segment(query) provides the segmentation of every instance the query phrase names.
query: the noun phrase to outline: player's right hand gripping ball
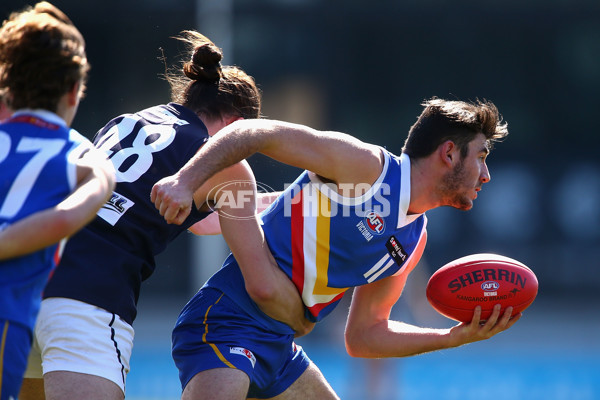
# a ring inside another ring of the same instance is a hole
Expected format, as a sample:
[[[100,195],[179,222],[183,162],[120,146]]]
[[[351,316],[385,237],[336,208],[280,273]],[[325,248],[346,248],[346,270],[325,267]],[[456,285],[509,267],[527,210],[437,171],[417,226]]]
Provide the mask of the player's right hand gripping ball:
[[[507,307],[513,306],[512,316],[519,313],[533,303],[538,291],[538,281],[532,270],[520,262],[505,256],[494,254],[473,254],[450,262],[439,269],[432,275],[427,285],[426,292],[427,299],[433,308],[441,314],[451,319],[463,322],[470,322],[475,308],[479,304],[482,308],[481,320],[487,320],[492,312],[494,305],[501,304],[501,316]]]

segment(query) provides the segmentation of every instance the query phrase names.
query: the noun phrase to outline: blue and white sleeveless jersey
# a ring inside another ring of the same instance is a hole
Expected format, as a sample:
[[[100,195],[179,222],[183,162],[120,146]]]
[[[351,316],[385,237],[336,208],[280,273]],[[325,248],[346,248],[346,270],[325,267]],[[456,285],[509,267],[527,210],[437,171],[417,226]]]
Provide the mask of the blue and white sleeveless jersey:
[[[279,266],[293,282],[301,294],[309,319],[319,321],[333,310],[347,289],[370,283],[383,278],[402,273],[410,273],[405,268],[411,258],[420,259],[426,243],[426,218],[425,214],[407,215],[410,198],[410,159],[405,155],[398,157],[382,149],[385,159],[383,171],[375,183],[361,197],[351,198],[338,193],[337,188],[322,181],[313,174],[306,171],[261,215],[266,240]],[[223,267],[207,282],[206,286],[218,288],[252,314],[258,309],[245,292],[239,268],[231,255]],[[258,319],[264,323],[264,314],[256,313]]]
[[[149,108],[133,114],[122,115],[112,120],[94,136],[94,145],[105,152],[116,168],[117,184],[112,197],[100,211],[94,221],[68,240],[60,265],[53,275],[44,292],[44,297],[64,297],[78,300],[97,306],[117,315],[131,324],[135,318],[141,283],[151,275],[155,268],[154,257],[181,233],[207,215],[193,207],[190,215],[182,225],[167,224],[150,199],[151,189],[158,180],[175,173],[188,161],[209,138],[206,127],[194,112],[178,104],[170,103]]]
[[[0,230],[36,212],[56,206],[72,192],[76,185],[76,160],[86,151],[93,147],[91,142],[74,130],[69,128],[61,118],[53,113],[41,110],[20,110],[0,124]],[[52,245],[40,251],[24,256],[0,262],[0,318],[19,323],[32,329],[38,313],[43,289],[60,256],[58,249],[60,245]]]

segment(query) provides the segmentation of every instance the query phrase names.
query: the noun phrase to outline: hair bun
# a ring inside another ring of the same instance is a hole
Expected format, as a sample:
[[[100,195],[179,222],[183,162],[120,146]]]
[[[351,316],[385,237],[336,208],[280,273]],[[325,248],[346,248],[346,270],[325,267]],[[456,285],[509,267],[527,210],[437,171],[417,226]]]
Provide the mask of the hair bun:
[[[214,82],[219,81],[222,75],[222,68],[220,62],[222,58],[222,51],[211,42],[209,43],[205,43],[197,47],[194,51],[191,60],[183,65],[183,71],[187,77],[193,80]]]
[[[68,25],[73,25],[72,21],[61,11],[55,7],[51,4],[45,1],[37,3],[33,9],[35,13],[40,14],[47,14],[55,19]]]

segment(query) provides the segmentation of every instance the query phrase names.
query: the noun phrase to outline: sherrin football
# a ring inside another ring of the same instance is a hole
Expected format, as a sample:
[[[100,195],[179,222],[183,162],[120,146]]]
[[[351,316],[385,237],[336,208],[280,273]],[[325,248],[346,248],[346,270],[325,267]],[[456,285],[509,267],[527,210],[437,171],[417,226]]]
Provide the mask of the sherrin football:
[[[538,281],[532,270],[522,263],[511,258],[495,254],[473,254],[452,261],[440,268],[432,275],[427,284],[426,293],[427,298],[432,307],[441,314],[456,321],[471,322],[475,307],[480,305],[482,309],[481,320],[485,321],[489,318],[495,305],[501,304],[501,316],[507,307],[513,306],[512,315],[518,314],[532,304],[538,292]]]

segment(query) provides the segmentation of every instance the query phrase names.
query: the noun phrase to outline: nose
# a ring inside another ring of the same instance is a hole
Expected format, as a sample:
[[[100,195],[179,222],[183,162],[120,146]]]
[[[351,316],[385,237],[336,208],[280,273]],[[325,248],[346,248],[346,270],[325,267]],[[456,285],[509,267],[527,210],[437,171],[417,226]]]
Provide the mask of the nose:
[[[484,163],[483,166],[480,177],[480,181],[483,183],[486,183],[490,181],[491,180],[491,176],[489,172],[489,170],[486,163]]]

